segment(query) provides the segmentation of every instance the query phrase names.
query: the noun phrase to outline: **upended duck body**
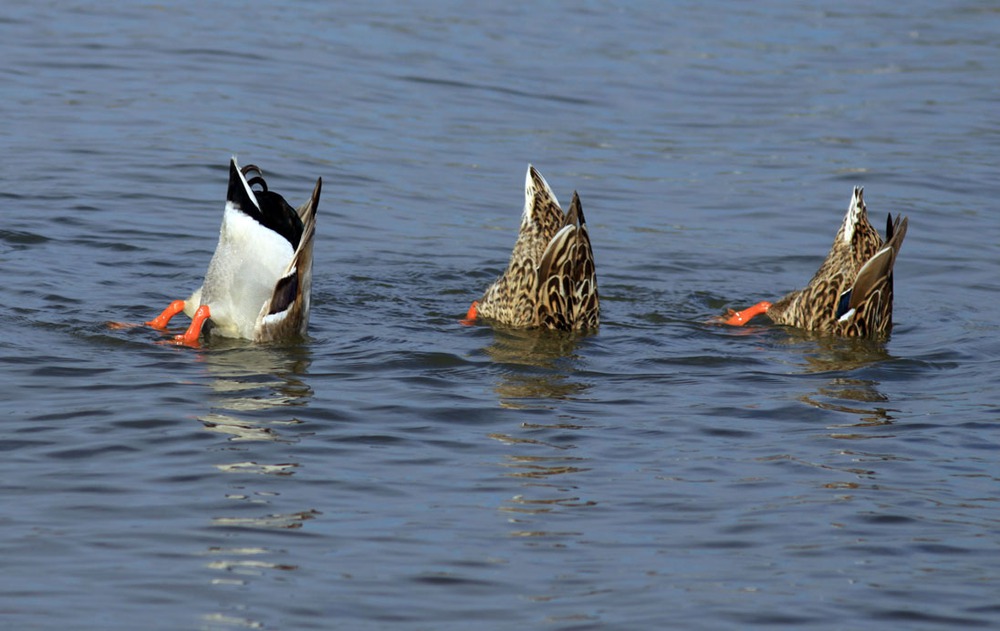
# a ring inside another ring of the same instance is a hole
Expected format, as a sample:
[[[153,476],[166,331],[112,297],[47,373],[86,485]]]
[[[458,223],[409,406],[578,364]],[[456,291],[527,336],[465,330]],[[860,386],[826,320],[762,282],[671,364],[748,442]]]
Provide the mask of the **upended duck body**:
[[[193,319],[185,334],[176,336],[178,342],[195,345],[203,330],[212,335],[264,342],[301,336],[306,333],[310,311],[311,277],[316,214],[322,182],[319,178],[309,199],[297,209],[293,209],[280,194],[269,190],[260,169],[252,164],[240,169],[234,157],[230,163],[229,185],[218,245],[209,264],[203,283],[189,298],[172,302],[159,316],[146,324],[163,330],[174,315],[182,311]]]
[[[766,314],[774,323],[850,337],[876,337],[888,334],[892,326],[893,292],[893,267],[907,230],[908,218],[888,215],[885,240],[869,222],[862,189],[855,186],[850,205],[828,255],[806,287],[789,293],[774,303],[762,302],[739,312],[731,312],[725,323],[737,326],[743,325],[758,314]]]
[[[518,235],[507,269],[470,308],[466,317],[467,322],[480,317],[514,328],[544,328],[560,330],[578,330],[594,328],[599,324],[600,308],[593,252],[579,196],[575,191],[569,210],[564,213],[548,184],[533,166],[528,166],[525,187],[525,203]]]

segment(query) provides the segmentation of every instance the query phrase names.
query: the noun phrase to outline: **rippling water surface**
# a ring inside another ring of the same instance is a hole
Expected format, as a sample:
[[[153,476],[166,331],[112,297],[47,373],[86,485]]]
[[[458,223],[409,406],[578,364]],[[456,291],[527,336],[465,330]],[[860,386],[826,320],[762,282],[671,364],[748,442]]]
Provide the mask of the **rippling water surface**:
[[[0,257],[3,331],[0,335],[0,626],[14,629],[469,629],[991,628],[1000,625],[1000,498],[998,366],[1000,85],[1000,13],[991,2],[815,5],[779,3],[558,3],[493,7],[442,1],[412,5],[389,2],[346,8],[320,3],[8,3],[1,20]],[[298,205],[322,176],[311,336],[302,344],[257,347],[237,342],[176,349],[148,328],[109,330],[106,321],[142,321],[199,284],[217,239],[230,154],[262,166],[272,186]],[[456,320],[506,263],[518,223],[527,163],[535,163],[564,202],[578,189],[590,223],[604,307],[601,330],[581,338],[460,326]],[[912,223],[896,269],[896,329],[881,343],[829,339],[760,324],[738,331],[704,324],[709,317],[804,285],[828,248],[855,185],[863,185],[872,215],[903,212]]]

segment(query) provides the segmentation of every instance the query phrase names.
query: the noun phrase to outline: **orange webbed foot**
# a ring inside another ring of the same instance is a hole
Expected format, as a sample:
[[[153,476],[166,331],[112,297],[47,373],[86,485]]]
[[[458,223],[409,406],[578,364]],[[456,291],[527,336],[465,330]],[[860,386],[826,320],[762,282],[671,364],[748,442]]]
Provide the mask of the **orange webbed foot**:
[[[739,311],[729,310],[727,318],[723,319],[722,323],[732,326],[742,326],[758,315],[765,313],[771,307],[771,303],[766,301],[762,301],[746,309]]]
[[[115,321],[109,321],[105,323],[107,327],[112,330],[127,330],[135,328],[144,325],[140,323],[121,322]]]
[[[465,318],[459,320],[459,323],[465,326],[470,326],[474,325],[478,317],[478,301],[473,301],[465,317]]]
[[[175,344],[195,347],[199,347],[199,338],[205,321],[210,318],[210,310],[208,305],[201,305],[195,312],[190,325],[184,334],[174,336],[173,340]]]
[[[146,325],[159,330],[164,330],[167,326],[172,317],[183,311],[185,307],[185,300],[175,300],[168,305],[157,317],[147,322]]]

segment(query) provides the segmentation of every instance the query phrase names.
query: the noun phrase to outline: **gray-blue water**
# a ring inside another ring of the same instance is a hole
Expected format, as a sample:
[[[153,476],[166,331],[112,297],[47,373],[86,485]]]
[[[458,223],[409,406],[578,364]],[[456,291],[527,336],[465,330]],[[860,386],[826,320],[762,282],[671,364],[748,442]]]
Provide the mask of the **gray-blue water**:
[[[993,2],[827,3],[463,3],[420,3],[139,3],[7,2],[0,21],[0,625],[12,629],[938,629],[1000,626],[999,302],[1000,294],[1000,13]],[[238,342],[177,349],[149,329],[108,330],[107,321],[141,322],[198,285],[214,248],[233,154],[262,167],[272,187],[298,205],[322,176],[310,339],[300,344],[257,347]],[[603,299],[603,323],[597,334],[574,338],[460,326],[456,320],[506,265],[522,209],[524,171],[536,164],[564,203],[578,189],[588,218]],[[707,318],[798,288],[810,278],[831,243],[855,185],[861,185],[876,226],[889,211],[911,219],[896,271],[896,329],[886,343],[817,338],[757,322],[745,331],[705,325]]]

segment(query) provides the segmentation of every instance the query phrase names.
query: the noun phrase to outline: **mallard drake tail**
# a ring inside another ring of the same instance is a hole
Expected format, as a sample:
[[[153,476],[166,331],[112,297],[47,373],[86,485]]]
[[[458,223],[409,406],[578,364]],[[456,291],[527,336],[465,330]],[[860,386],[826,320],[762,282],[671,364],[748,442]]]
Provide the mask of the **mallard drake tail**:
[[[174,338],[180,343],[196,345],[205,325],[215,335],[243,338],[259,342],[304,335],[308,324],[310,304],[312,257],[316,217],[322,182],[319,178],[308,201],[294,210],[281,195],[270,190],[259,167],[250,164],[240,169],[234,157],[230,164],[229,184],[218,244],[208,267],[203,284],[187,300],[175,300],[157,317],[146,324],[163,330],[174,315],[183,311],[193,319],[185,333]]]

